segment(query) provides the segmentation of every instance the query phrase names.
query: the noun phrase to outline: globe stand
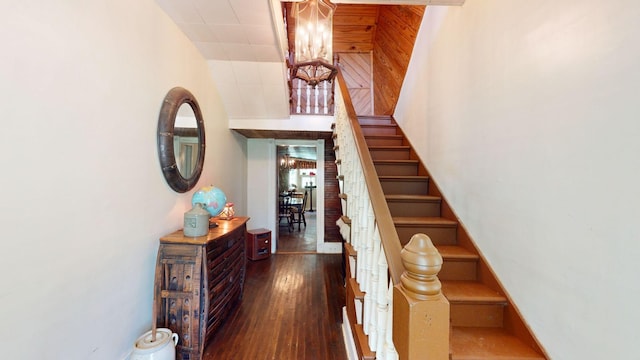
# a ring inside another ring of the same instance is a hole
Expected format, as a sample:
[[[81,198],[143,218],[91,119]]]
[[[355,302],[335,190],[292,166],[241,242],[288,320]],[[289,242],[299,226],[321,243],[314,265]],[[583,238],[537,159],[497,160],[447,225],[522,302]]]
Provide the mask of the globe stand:
[[[209,228],[212,229],[210,228],[215,228],[219,226],[218,223],[212,221],[210,221],[214,219],[210,219],[209,224]]]

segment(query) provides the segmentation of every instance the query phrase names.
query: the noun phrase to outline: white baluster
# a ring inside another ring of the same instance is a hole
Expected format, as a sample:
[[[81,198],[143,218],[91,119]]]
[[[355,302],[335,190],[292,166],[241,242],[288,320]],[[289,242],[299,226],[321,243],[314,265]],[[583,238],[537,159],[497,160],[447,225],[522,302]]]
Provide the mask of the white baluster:
[[[363,329],[364,333],[368,335],[370,330],[371,307],[372,301],[372,295],[369,293],[365,293],[364,299],[363,314],[363,323],[362,321]]]
[[[390,282],[388,292],[388,306],[390,310],[387,313],[387,327],[385,345],[385,356],[387,360],[398,360],[399,356],[394,346],[393,341],[393,311],[390,309],[393,309],[393,284]]]
[[[360,284],[360,289],[365,292],[363,328],[365,334],[370,335],[372,318],[374,313],[375,301],[375,295],[372,288],[372,284],[373,278],[372,274],[374,266],[374,250],[375,246],[372,231],[373,224],[370,223],[370,218],[369,214],[372,210],[371,205],[367,196],[363,196],[363,207],[364,227],[363,229],[366,245],[364,253],[364,263],[363,267],[364,271]],[[362,188],[366,188],[364,184]]]
[[[355,218],[357,219],[357,223],[355,228],[357,232],[357,246],[356,250],[358,254],[358,264],[357,283],[362,284],[364,280],[364,271],[366,244],[364,244],[362,233],[363,231],[362,224],[364,220],[362,215],[362,211],[360,202],[361,199],[360,194],[362,186],[361,182],[356,182],[355,185],[356,187],[354,203],[355,207]]]
[[[339,112],[343,112],[344,105],[344,101],[343,101],[341,92],[339,88],[338,86],[334,94],[334,114],[336,114]]]
[[[311,86],[307,85],[306,88],[306,114],[309,114],[311,111]]]
[[[328,114],[328,92],[329,82],[325,81],[324,83],[323,90],[323,103],[324,101],[323,108],[323,112],[325,115]]]
[[[374,243],[372,259],[372,265],[370,285],[370,292],[372,296],[372,301],[370,305],[372,307],[371,311],[368,343],[370,349],[375,350],[377,346],[378,334],[378,326],[379,316],[378,306],[379,298],[378,300],[379,275],[379,268],[378,264],[379,260],[381,244],[379,234],[376,227],[374,230],[373,244]]]
[[[378,328],[377,341],[375,350],[377,354],[381,354],[381,357],[384,359],[386,355],[384,349],[386,334],[389,330],[387,327],[393,325],[387,323],[389,310],[390,312],[388,293],[389,280],[388,275],[388,266],[385,255],[383,250],[381,250],[378,259],[378,274],[379,278],[378,283],[377,300],[378,322],[377,326]]]
[[[369,219],[368,213],[369,211],[370,205],[367,201],[368,199],[363,195],[362,213],[363,221],[363,236],[365,240],[364,257],[365,262],[364,265],[364,273],[361,282],[360,286],[361,290],[366,292],[370,292],[370,277],[372,269],[372,265],[373,247],[371,234],[369,224],[368,225]],[[365,188],[364,184],[362,187]]]
[[[297,98],[296,100],[297,104],[296,109],[296,113],[301,113],[301,90],[300,81],[296,79],[295,84],[297,84]]]

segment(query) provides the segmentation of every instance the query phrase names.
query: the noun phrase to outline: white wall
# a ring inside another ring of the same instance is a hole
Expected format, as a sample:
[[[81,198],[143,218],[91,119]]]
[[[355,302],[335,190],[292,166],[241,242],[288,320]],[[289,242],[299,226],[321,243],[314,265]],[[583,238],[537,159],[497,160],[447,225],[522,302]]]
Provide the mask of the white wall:
[[[237,205],[238,213],[246,212],[246,140],[229,132],[226,116],[205,60],[153,1],[35,1],[12,2],[0,11],[0,40],[4,49],[0,61],[0,103],[1,115],[0,150],[2,157],[0,220],[3,233],[0,243],[0,271],[3,275],[0,297],[2,359],[123,359],[128,355],[136,338],[150,328],[154,268],[159,237],[181,227],[183,212],[190,208],[191,193],[177,194],[167,186],[160,170],[156,147],[157,119],[164,95],[173,85],[190,89],[199,100],[204,116],[208,144],[203,175],[198,187],[212,183],[222,188]]]
[[[601,1],[589,0],[488,1],[468,0],[463,7],[428,7],[422,25],[395,116],[445,194],[552,358],[557,359],[640,359],[637,343],[640,296],[640,240],[638,217],[640,213],[640,129],[638,97],[640,53],[640,3],[634,0]]]
[[[272,231],[272,253],[275,253],[277,245],[277,232],[275,226],[275,220],[277,216],[275,200],[277,192],[276,186],[276,169],[275,167],[276,147],[274,139],[248,139],[248,166],[247,189],[248,209],[247,213],[250,219],[247,225],[248,229],[266,228]]]

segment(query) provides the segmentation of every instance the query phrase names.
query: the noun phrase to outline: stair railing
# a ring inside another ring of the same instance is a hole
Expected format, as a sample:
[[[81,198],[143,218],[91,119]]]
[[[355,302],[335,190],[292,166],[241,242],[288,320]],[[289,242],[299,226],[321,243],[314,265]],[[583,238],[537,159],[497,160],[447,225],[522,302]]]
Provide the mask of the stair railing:
[[[337,141],[338,147],[336,157],[340,157],[339,175],[343,175],[342,191],[349,197],[342,202],[344,215],[351,220],[349,243],[358,255],[357,261],[350,259],[350,266],[356,266],[348,272],[354,275],[361,291],[365,293],[363,302],[355,304],[357,324],[361,325],[364,332],[368,337],[368,348],[376,352],[377,359],[397,359],[398,355],[391,337],[390,316],[392,286],[394,282],[388,279],[393,276],[383,249],[380,233],[382,225],[375,222],[375,201],[370,198],[367,186],[364,181],[366,168],[360,164],[356,140],[350,125],[349,116],[341,91],[337,90],[335,94],[335,109]],[[401,248],[398,240],[393,258],[399,259]],[[400,274],[396,277],[400,282]],[[366,150],[365,155],[370,156]]]
[[[403,250],[370,154],[351,101],[345,81],[339,71],[335,95],[335,121],[334,138],[342,198],[343,213],[350,224],[341,219],[337,221],[347,249],[347,275],[354,277],[365,298],[361,300],[347,290],[347,313],[352,311],[356,320],[354,339],[360,358],[372,358],[364,354],[367,350],[375,352],[375,359],[448,359],[449,319],[449,304],[440,291],[440,283],[436,276],[442,264],[442,258],[425,234],[416,234]],[[358,343],[358,333],[360,324],[367,339],[368,350]]]

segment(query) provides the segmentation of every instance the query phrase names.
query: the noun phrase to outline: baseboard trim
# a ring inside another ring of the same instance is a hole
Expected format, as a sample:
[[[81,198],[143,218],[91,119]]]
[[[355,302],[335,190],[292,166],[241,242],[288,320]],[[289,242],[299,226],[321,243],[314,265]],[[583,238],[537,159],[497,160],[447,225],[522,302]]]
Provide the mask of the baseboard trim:
[[[346,351],[348,360],[357,360],[357,352],[355,343],[353,335],[351,331],[351,325],[347,316],[346,307],[343,307],[343,318],[342,329],[345,346]]]
[[[320,253],[334,254],[338,254],[342,253],[342,243],[340,242],[323,242],[325,243],[318,244],[317,252]]]

